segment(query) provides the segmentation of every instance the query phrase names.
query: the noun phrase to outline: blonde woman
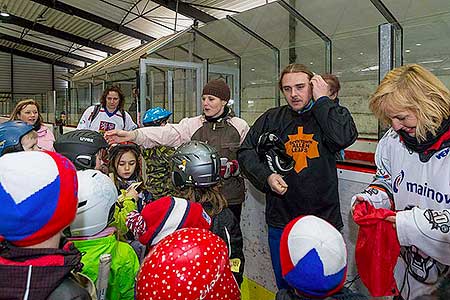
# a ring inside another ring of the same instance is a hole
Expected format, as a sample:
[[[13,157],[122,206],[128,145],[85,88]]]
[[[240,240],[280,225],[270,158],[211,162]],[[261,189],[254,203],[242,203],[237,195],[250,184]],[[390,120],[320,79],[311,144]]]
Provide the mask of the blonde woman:
[[[353,202],[366,201],[378,208],[392,209],[397,214],[386,219],[394,224],[401,249],[394,271],[394,277],[402,299],[415,299],[420,296],[436,293],[440,281],[448,272],[450,264],[450,154],[450,92],[439,79],[420,65],[413,64],[397,68],[388,73],[371,98],[369,105],[377,118],[391,125],[391,127],[379,142],[376,151],[377,174],[373,183],[363,192],[354,196]]]
[[[53,145],[55,138],[52,132],[48,127],[43,124],[43,119],[40,113],[40,108],[38,103],[33,99],[26,99],[18,102],[16,106],[10,116],[10,120],[20,120],[34,127],[34,129],[38,135],[38,147],[44,150],[54,151]]]

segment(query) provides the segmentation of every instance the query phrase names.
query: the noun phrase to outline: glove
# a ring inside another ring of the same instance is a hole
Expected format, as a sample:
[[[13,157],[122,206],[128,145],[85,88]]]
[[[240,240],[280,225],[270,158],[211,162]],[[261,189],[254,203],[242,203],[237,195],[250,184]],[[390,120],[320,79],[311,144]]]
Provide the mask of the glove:
[[[239,165],[237,160],[232,160],[230,161],[226,158],[221,158],[221,165],[220,174],[221,178],[227,179],[231,177],[232,176],[237,176],[240,174],[240,170]]]

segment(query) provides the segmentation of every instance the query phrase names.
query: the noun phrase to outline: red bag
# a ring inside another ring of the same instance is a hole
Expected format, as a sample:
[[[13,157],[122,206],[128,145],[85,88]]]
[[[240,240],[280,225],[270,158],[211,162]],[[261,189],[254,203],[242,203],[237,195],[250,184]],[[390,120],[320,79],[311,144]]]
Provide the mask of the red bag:
[[[362,281],[369,291],[372,297],[377,297],[398,295],[398,289],[393,275],[395,266],[400,253],[400,247],[395,228],[393,227],[391,222],[384,220],[387,216],[396,216],[395,212],[383,208],[377,209],[367,202],[363,201],[355,205],[353,216],[355,222],[359,225],[359,229],[355,252],[355,258],[358,271]]]

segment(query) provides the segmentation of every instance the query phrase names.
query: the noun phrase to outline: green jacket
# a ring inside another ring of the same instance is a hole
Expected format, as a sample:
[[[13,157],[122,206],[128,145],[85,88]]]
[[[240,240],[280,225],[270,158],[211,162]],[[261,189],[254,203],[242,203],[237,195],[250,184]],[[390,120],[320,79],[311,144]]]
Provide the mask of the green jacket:
[[[120,241],[126,241],[127,239],[126,235],[129,230],[126,225],[126,218],[128,214],[132,211],[137,210],[137,205],[135,201],[132,197],[126,197],[126,191],[121,189],[121,194],[118,199],[116,203],[114,214],[114,221],[108,225],[117,229],[119,236]]]
[[[139,261],[132,247],[126,243],[118,241],[114,234],[108,236],[87,240],[72,240],[77,249],[84,254],[81,261],[84,264],[82,272],[96,283],[98,275],[99,260],[100,254],[110,253],[112,257],[107,294],[107,300],[134,300],[134,294],[135,278],[139,269]]]

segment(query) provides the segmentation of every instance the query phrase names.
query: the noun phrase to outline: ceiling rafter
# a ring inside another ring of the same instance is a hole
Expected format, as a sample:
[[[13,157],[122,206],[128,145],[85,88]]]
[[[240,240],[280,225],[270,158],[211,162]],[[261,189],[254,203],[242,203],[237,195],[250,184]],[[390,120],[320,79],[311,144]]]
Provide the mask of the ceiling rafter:
[[[123,34],[140,40],[151,41],[155,40],[155,38],[146,34],[120,24],[78,8],[64,3],[60,1],[56,0],[31,0],[31,1],[48,7],[62,12],[66,14],[72,15],[92,22],[100,25],[104,27]]]
[[[31,21],[21,17],[10,14],[8,17],[0,16],[0,22],[12,24],[33,30],[42,33],[59,38],[76,43],[77,44],[102,51],[108,53],[116,54],[121,50],[116,48],[93,41],[89,39],[78,36],[73,34]]]
[[[183,14],[181,15],[187,16],[195,20],[198,20],[204,23],[213,22],[211,21],[219,20],[213,16],[206,13],[194,7],[187,3],[181,1],[173,0],[152,0],[152,1],[169,9],[173,11],[178,11],[178,13]],[[177,7],[178,4],[178,9]]]
[[[46,51],[52,53],[70,58],[81,61],[90,63],[94,63],[98,61],[82,56],[75,54],[69,52],[71,51],[66,51],[59,49],[58,49],[37,43],[29,40],[25,40],[25,39],[12,36],[2,33],[0,33],[0,39],[8,40],[8,41],[27,46]]]
[[[31,59],[39,61],[44,63],[51,64],[69,69],[76,70],[80,70],[83,68],[82,67],[61,61],[52,59],[47,57],[28,52],[17,49],[12,48],[5,46],[0,45],[0,51],[3,52]]]

